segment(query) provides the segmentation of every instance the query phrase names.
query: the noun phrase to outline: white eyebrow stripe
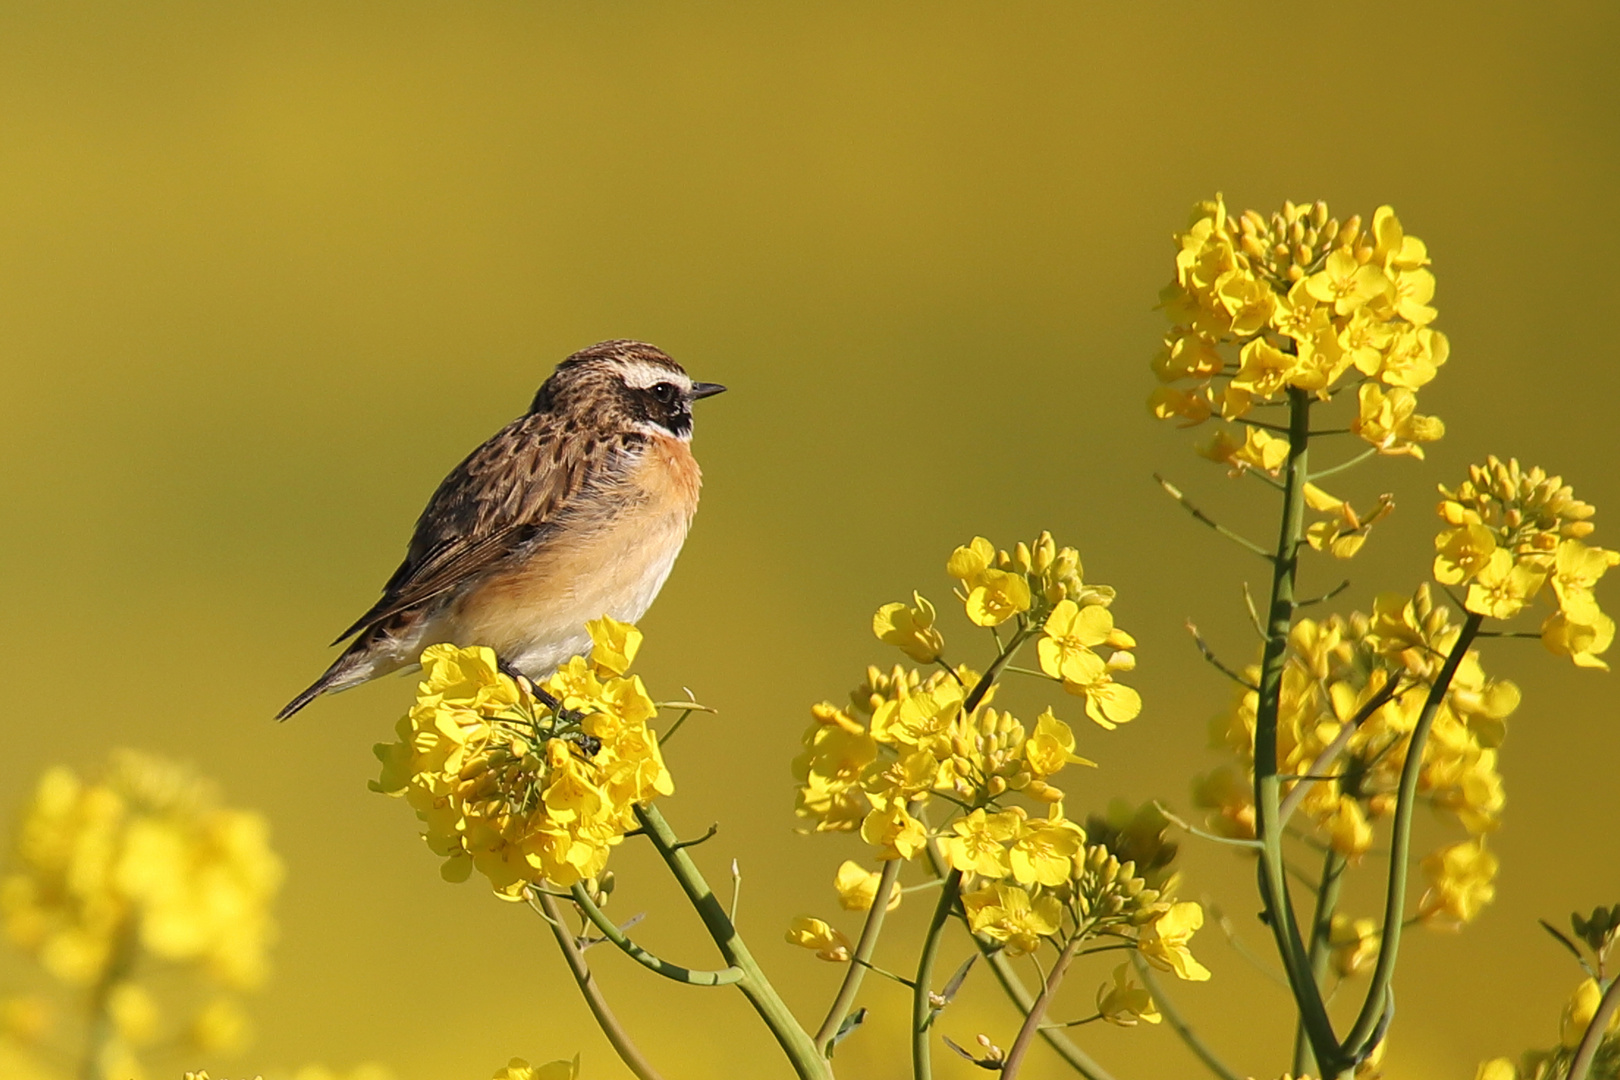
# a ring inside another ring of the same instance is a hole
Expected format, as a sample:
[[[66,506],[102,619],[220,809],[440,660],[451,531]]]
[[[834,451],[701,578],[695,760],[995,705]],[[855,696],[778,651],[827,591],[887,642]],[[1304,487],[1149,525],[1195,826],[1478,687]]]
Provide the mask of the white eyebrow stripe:
[[[663,367],[636,360],[616,360],[615,364],[627,386],[638,389],[647,389],[661,382],[673,383],[685,394],[690,393],[692,386],[690,378],[683,373],[675,372]]]

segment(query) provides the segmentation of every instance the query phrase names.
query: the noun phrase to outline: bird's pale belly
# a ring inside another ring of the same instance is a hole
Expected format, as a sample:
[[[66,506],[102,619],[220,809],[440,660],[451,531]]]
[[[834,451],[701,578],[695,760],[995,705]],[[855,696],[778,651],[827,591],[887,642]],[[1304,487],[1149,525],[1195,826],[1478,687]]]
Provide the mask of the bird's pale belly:
[[[583,624],[605,614],[622,621],[635,622],[645,613],[668,576],[685,538],[691,516],[681,508],[665,508],[661,511],[634,510],[575,539],[547,544],[519,568],[488,579],[451,605],[441,624],[450,640],[491,646],[506,662],[534,678],[542,677],[571,657],[587,652],[590,642]]]

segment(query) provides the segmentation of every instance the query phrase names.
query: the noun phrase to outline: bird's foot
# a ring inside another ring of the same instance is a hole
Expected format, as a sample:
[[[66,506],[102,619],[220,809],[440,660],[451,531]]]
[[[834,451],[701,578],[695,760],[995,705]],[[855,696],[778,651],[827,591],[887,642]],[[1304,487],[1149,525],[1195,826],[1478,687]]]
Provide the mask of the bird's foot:
[[[558,698],[505,660],[497,656],[497,669],[507,675],[521,686],[528,686],[534,699],[551,711],[559,725],[576,729],[580,727],[587,714],[578,710],[565,709]],[[576,732],[563,736],[581,746],[588,756],[593,756],[600,747],[600,741],[582,732]]]

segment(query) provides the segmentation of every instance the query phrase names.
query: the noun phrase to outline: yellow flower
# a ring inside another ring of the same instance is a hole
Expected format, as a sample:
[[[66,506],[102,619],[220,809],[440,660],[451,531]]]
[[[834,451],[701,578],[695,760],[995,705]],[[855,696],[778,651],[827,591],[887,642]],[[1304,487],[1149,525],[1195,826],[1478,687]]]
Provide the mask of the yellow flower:
[[[1037,884],[1055,888],[1068,880],[1073,870],[1073,859],[1086,837],[1080,828],[1064,818],[1057,807],[1053,807],[1050,818],[1019,822],[1019,831],[1008,853],[1012,876],[1022,885]]]
[[[146,755],[120,750],[101,776],[88,780],[61,766],[46,771],[23,814],[9,871],[0,882],[0,915],[10,940],[38,960],[52,976],[72,985],[91,986],[105,978],[120,940],[133,935],[140,956],[198,968],[231,989],[255,986],[264,976],[267,948],[275,930],[269,909],[281,885],[282,865],[269,846],[268,825],[259,814],[222,807],[213,787],[180,766]],[[151,1025],[150,1001],[138,987],[122,984],[113,1003],[132,1034]]]
[[[1495,1058],[1481,1063],[1476,1072],[1475,1080],[1518,1080],[1518,1072],[1516,1067],[1510,1059],[1504,1058]]]
[[[1134,1027],[1140,1022],[1158,1024],[1162,1018],[1149,992],[1134,982],[1129,963],[1122,963],[1114,969],[1112,985],[1105,983],[1099,987],[1096,998],[1098,1012],[1104,1021],[1122,1027]]]
[[[1598,657],[1612,645],[1615,634],[1615,623],[1610,617],[1600,612],[1593,613],[1589,622],[1579,622],[1560,610],[1548,616],[1543,624],[1541,635],[1544,645],[1556,655],[1567,656],[1578,666],[1608,670],[1608,664]]]
[[[907,812],[903,797],[883,794],[868,795],[873,807],[861,824],[861,836],[866,843],[878,849],[880,859],[912,859],[926,846],[927,834],[921,823]]]
[[[1429,264],[1426,245],[1416,237],[1406,235],[1391,206],[1383,205],[1375,211],[1372,221],[1372,233],[1376,243],[1372,259],[1379,264],[1393,270],[1408,270]]]
[[[790,943],[814,951],[818,958],[832,962],[845,963],[850,959],[851,944],[845,935],[822,920],[808,916],[798,916],[793,919],[785,939]]]
[[[1589,977],[1578,986],[1564,1006],[1560,1018],[1560,1044],[1566,1048],[1572,1049],[1579,1045],[1591,1024],[1601,1003],[1603,992],[1595,980]],[[1605,1036],[1611,1036],[1620,1031],[1620,1011],[1611,1015],[1605,1030]]]
[[[936,615],[934,607],[918,593],[914,592],[915,609],[899,602],[883,605],[873,617],[873,633],[883,642],[899,647],[911,659],[924,664],[932,663],[940,656],[944,646],[942,634],[934,627]]]
[[[1370,966],[1378,955],[1380,936],[1377,922],[1369,918],[1353,919],[1346,915],[1336,913],[1332,916],[1329,940],[1334,970],[1343,978],[1358,974]]]
[[[1023,815],[1011,811],[989,814],[982,807],[952,823],[953,836],[945,837],[942,847],[946,861],[953,867],[966,873],[999,878],[1009,873],[1005,844],[1019,834]]]
[[[1041,938],[1057,933],[1061,922],[1062,906],[1056,898],[1045,894],[1033,900],[1026,890],[1016,885],[995,882],[962,897],[963,906],[972,932],[1002,943],[1008,955],[1017,956],[1032,952],[1038,947]]]
[[[986,627],[997,626],[1030,607],[1031,595],[1028,581],[1023,575],[997,570],[988,570],[979,575],[966,600],[967,616],[976,625]]]
[[[523,1058],[512,1058],[507,1066],[493,1074],[493,1080],[578,1080],[579,1055],[570,1060],[559,1060],[537,1066],[532,1066]]]
[[[1298,356],[1286,354],[1262,338],[1256,338],[1243,347],[1240,353],[1240,370],[1229,383],[1232,387],[1254,396],[1269,399],[1286,388],[1300,361]]]
[[[1200,393],[1189,393],[1170,386],[1158,386],[1151,392],[1148,403],[1149,409],[1156,418],[1163,419],[1178,417],[1182,419],[1182,427],[1196,426],[1209,418],[1212,413],[1211,402],[1207,395]]]
[[[1138,940],[1138,948],[1146,960],[1158,969],[1173,972],[1181,979],[1189,981],[1204,981],[1210,979],[1210,972],[1192,956],[1187,944],[1194,932],[1202,926],[1204,917],[1199,903],[1189,901],[1174,903],[1156,919],[1141,930]]]
[[[604,615],[599,619],[588,622],[586,628],[592,640],[591,660],[596,666],[607,674],[621,676],[627,672],[639,650],[643,640],[643,633],[635,626]]]
[[[1334,810],[1322,823],[1327,831],[1333,848],[1341,854],[1354,861],[1370,849],[1373,837],[1372,829],[1359,803],[1354,798],[1342,797],[1335,801]]]
[[[1444,424],[1438,418],[1416,414],[1416,394],[1403,387],[1393,387],[1387,390],[1374,383],[1366,383],[1359,390],[1359,413],[1349,424],[1353,432],[1383,453],[1392,455],[1405,454],[1422,459],[1424,453],[1420,443],[1435,441],[1444,436]]]
[[[1560,610],[1580,619],[1596,614],[1597,604],[1592,591],[1609,567],[1620,564],[1620,553],[1585,544],[1579,539],[1565,539],[1559,542],[1555,555],[1553,572],[1550,579]]]
[[[1110,730],[1135,718],[1141,711],[1141,697],[1134,689],[1114,681],[1109,666],[1097,655],[1089,652],[1073,658],[1071,666],[1075,678],[1064,678],[1064,688],[1068,692],[1085,698],[1087,715],[1102,728]]]
[[[210,1053],[237,1053],[251,1041],[251,1026],[249,1018],[235,1001],[221,997],[206,1003],[193,1017],[189,1031],[190,1042],[200,1050]]]
[[[1497,857],[1486,849],[1483,836],[1473,840],[1452,844],[1441,848],[1425,858],[1422,865],[1432,884],[1419,902],[1418,918],[1444,927],[1455,928],[1476,918],[1482,908],[1494,899],[1494,878],[1500,865]]]
[[[577,656],[544,681],[544,688],[569,711],[555,716],[526,687],[498,671],[491,649],[435,645],[422,653],[424,676],[415,705],[398,726],[399,742],[376,748],[384,769],[373,789],[405,797],[425,825],[429,848],[447,860],[440,871],[449,881],[465,880],[474,869],[486,876],[499,897],[519,901],[529,886],[545,881],[565,887],[601,873],[611,850],[636,823],[635,808],[674,788],[649,722],[658,711],[638,677],[598,676],[598,669]],[[626,660],[635,652],[633,627],[603,623],[594,632],[610,654]]]
[[[870,910],[874,903],[881,876],[878,871],[868,871],[852,860],[846,860],[838,867],[834,884],[838,895],[840,904],[845,910],[864,911]],[[890,890],[885,910],[892,911],[900,905],[904,891],[896,884]]]
[[[1075,736],[1070,726],[1059,720],[1047,708],[1037,719],[1035,730],[1024,745],[1024,754],[1034,774],[1043,779],[1060,771],[1066,764],[1077,764],[1095,766],[1093,762],[1074,754]]]
[[[1360,265],[1353,254],[1341,248],[1329,255],[1322,271],[1306,279],[1306,289],[1310,296],[1320,302],[1333,304],[1335,314],[1343,316],[1352,314],[1371,301],[1387,296],[1392,292],[1392,283],[1381,268],[1370,264]]]
[[[1516,562],[1509,551],[1497,547],[1484,567],[1478,571],[1466,597],[1465,606],[1470,612],[1497,619],[1508,619],[1519,613],[1541,588],[1547,577],[1546,571],[1522,562]]]
[[[1331,553],[1334,557],[1344,559],[1352,557],[1362,546],[1372,525],[1394,510],[1393,496],[1382,494],[1373,509],[1365,514],[1358,514],[1350,504],[1327,493],[1313,484],[1306,483],[1304,491],[1306,502],[1315,511],[1331,515],[1328,521],[1314,523],[1307,529],[1307,540],[1314,549]]]
[[[1488,565],[1497,548],[1495,532],[1476,521],[1439,533],[1436,538],[1437,553],[1433,568],[1433,575],[1441,584],[1459,584],[1472,578]]]
[[[1044,634],[1036,645],[1042,671],[1055,678],[1071,678],[1077,681],[1083,679],[1088,669],[1080,665],[1081,657],[1095,657],[1091,648],[1107,642],[1114,628],[1112,615],[1107,608],[1097,605],[1081,607],[1072,600],[1064,599],[1055,606],[1044,624]]]

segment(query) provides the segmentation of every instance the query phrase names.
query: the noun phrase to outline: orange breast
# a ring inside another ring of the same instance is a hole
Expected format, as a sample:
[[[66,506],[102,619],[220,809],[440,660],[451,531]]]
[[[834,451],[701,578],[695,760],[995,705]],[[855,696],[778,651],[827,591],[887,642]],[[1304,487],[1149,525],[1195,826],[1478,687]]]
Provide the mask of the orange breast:
[[[639,619],[657,594],[683,544],[697,503],[702,474],[684,440],[655,437],[637,467],[618,484],[594,496],[600,505],[570,508],[567,528],[553,535],[523,563],[488,579],[455,603],[450,614],[457,640],[488,645],[524,671],[539,674],[589,647],[583,623],[606,614],[627,622]]]

